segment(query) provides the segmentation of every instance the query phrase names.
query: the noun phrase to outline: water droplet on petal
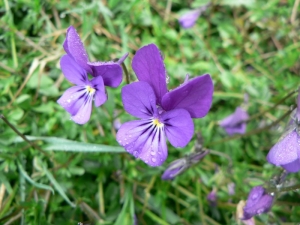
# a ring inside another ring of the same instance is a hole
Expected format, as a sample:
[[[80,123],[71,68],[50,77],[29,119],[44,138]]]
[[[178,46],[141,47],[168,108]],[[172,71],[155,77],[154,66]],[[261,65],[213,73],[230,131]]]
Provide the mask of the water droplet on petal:
[[[156,162],[156,158],[152,158],[152,162],[156,163],[154,162]]]

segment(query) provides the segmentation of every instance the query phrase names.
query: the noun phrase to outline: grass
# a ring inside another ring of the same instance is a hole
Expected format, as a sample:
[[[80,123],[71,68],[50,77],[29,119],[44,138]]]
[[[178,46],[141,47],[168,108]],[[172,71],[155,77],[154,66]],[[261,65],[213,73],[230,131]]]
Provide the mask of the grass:
[[[78,224],[133,224],[135,214],[139,224],[175,224],[194,225],[241,224],[236,218],[237,203],[246,199],[251,187],[261,184],[272,188],[271,179],[283,170],[267,163],[265,156],[281,135],[289,119],[290,107],[295,105],[296,91],[299,85],[300,67],[299,0],[241,1],[219,0],[214,2],[200,17],[193,29],[183,30],[178,23],[178,17],[188,10],[207,3],[203,0],[189,1],[169,0],[165,1],[149,0],[70,1],[46,0],[42,1],[4,0],[0,5],[0,112],[19,132],[31,141],[26,142],[1,119],[0,122],[0,224]],[[113,124],[116,119],[123,123],[132,118],[123,110],[120,94],[125,78],[119,88],[108,90],[109,99],[102,107],[93,109],[91,120],[82,127],[69,120],[69,115],[55,102],[70,85],[64,78],[59,65],[59,59],[64,53],[62,45],[68,28],[71,24],[75,27],[83,40],[91,61],[108,61],[129,52],[129,57],[125,62],[132,83],[136,78],[131,68],[131,61],[135,51],[146,44],[155,43],[162,51],[170,80],[168,87],[172,89],[182,83],[187,73],[193,77],[207,73],[211,74],[215,89],[212,108],[205,118],[194,120],[196,133],[201,133],[205,146],[218,153],[206,156],[204,160],[171,181],[163,181],[160,177],[169,163],[193,151],[197,141],[196,136],[185,148],[177,149],[169,145],[169,157],[162,167],[152,168],[124,152],[115,139],[116,131]],[[278,193],[277,199],[270,213],[255,217],[256,224],[290,224],[300,222],[299,191]],[[248,112],[252,118],[248,121],[246,134],[229,137],[216,123],[230,114],[242,104],[245,92],[249,95]],[[217,207],[212,207],[206,197],[214,188],[217,192]],[[299,182],[299,173],[288,175],[285,185],[290,186]],[[235,183],[235,195],[229,195],[227,187]]]

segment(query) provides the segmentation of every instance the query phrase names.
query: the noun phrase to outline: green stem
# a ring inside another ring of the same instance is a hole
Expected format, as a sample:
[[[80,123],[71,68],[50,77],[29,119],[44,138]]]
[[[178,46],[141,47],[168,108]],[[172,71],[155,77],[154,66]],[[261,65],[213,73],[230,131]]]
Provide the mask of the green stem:
[[[5,115],[0,115],[0,119],[1,119],[16,133],[26,142],[30,144],[31,146],[39,151],[49,158],[50,158],[50,155],[48,154],[37,145],[33,142],[32,142],[28,139],[27,139],[25,135],[24,135],[16,129],[14,125],[9,122],[4,116]]]
[[[126,82],[128,84],[130,84],[129,74],[126,66],[124,63],[124,62],[120,65],[122,65],[123,70],[125,74]]]

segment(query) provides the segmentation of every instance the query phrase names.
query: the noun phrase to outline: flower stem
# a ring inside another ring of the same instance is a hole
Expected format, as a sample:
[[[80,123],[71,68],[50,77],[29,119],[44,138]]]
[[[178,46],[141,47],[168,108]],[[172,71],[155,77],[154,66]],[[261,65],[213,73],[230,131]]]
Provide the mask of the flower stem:
[[[125,74],[126,82],[128,84],[130,84],[129,74],[126,66],[124,63],[124,62],[120,65],[122,65],[123,70]]]
[[[18,131],[16,127],[7,120],[4,116],[4,115],[1,114],[0,116],[0,120],[1,119],[16,133],[26,142],[28,143],[33,147],[42,153],[49,158],[50,158],[50,155],[48,154],[37,145],[33,142],[32,142],[28,139],[27,139],[25,135],[24,135],[20,132]]]

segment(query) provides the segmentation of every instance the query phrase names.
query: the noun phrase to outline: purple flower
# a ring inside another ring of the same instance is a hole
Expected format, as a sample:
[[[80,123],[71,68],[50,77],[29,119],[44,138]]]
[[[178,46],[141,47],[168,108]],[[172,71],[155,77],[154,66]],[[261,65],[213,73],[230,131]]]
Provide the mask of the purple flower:
[[[170,180],[174,178],[185,170],[188,166],[187,160],[186,158],[182,158],[177,160],[176,160],[171,163],[170,164],[163,174],[161,178],[164,180]]]
[[[77,85],[66,90],[62,96],[57,101],[65,110],[71,114],[71,119],[75,122],[79,124],[83,124],[87,122],[90,118],[91,113],[92,109],[92,102],[94,98],[96,108],[104,103],[107,99],[104,86],[102,77],[100,76],[96,77],[91,80],[88,79],[87,72],[76,63],[73,58],[69,57],[68,55],[64,55],[60,60],[61,68],[67,80]]]
[[[243,220],[247,220],[254,216],[259,214],[268,212],[271,208],[273,203],[273,196],[267,193],[265,189],[261,186],[255,186],[250,192],[245,206],[243,210],[244,211]]]
[[[78,34],[73,26],[70,26],[67,30],[67,35],[63,45],[64,49],[69,57],[73,58],[78,65],[84,69],[94,77],[101,76],[103,80],[105,86],[115,87],[119,86],[122,81],[122,67],[119,65],[128,57],[128,52],[124,55],[116,62],[111,61],[107,62],[90,62],[86,51],[82,43]]]
[[[67,55],[62,56],[60,62],[61,68],[67,80],[76,85],[66,90],[62,96],[57,101],[65,110],[71,114],[71,119],[78,124],[85,124],[90,118],[92,107],[92,101],[94,100],[96,108],[104,103],[107,99],[104,85],[113,87],[117,87],[122,80],[122,69],[120,65],[125,59],[128,54],[125,54],[117,63],[113,62],[108,62],[100,63],[102,62],[91,63],[88,61],[88,57],[81,41],[74,27],[70,26],[67,31],[67,36],[63,45]],[[94,76],[93,80],[89,80],[87,72]]]
[[[179,87],[168,92],[166,80],[166,72],[162,57],[156,45],[150,44],[139,49],[133,59],[132,66],[140,82],[137,82],[124,86],[122,90],[122,99],[125,110],[130,114],[141,119],[124,123],[119,130],[117,134],[117,141],[132,155],[143,160],[147,164],[151,166],[159,166],[166,160],[168,152],[167,153],[166,137],[174,147],[183,147],[188,144],[194,133],[194,127],[192,118],[197,118],[204,117],[208,112],[211,106],[213,90],[213,84],[210,75],[204,75],[187,81]]]
[[[213,189],[207,196],[207,200],[208,200],[211,206],[216,206],[217,202],[217,193],[216,189]]]
[[[299,127],[300,115],[300,95],[298,93],[297,108],[296,113],[291,125],[290,124],[289,129],[271,149],[266,157],[268,162],[277,166],[282,166],[286,171],[291,172],[298,172],[300,169],[300,148],[299,143],[300,145]],[[298,92],[300,93],[300,88]]]
[[[237,107],[234,113],[225,118],[219,122],[219,125],[224,128],[226,132],[230,135],[237,134],[237,133],[242,134],[244,134],[246,130],[246,122],[245,122],[249,117],[246,111],[244,111],[241,107]]]
[[[174,178],[178,175],[182,173],[192,165],[197,163],[204,158],[204,156],[208,154],[209,152],[209,150],[204,150],[204,151],[193,153],[183,158],[181,158],[170,163],[167,168],[163,174],[161,178],[164,180],[170,180]]]
[[[207,9],[210,5],[210,3],[207,4],[194,10],[191,10],[179,18],[179,22],[182,27],[186,29],[190,28],[194,26],[198,18],[203,12],[207,10]]]

